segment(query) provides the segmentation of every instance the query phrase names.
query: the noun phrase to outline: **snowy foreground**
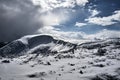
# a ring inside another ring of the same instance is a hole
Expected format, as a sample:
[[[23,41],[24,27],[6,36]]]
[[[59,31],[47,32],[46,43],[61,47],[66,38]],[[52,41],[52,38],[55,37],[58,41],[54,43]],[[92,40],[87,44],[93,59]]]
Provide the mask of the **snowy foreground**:
[[[87,42],[79,45],[56,40],[51,38],[51,37],[46,36],[44,39],[47,37],[47,39],[46,41],[44,40],[38,43],[38,42],[40,38],[40,40],[44,37],[39,37],[39,39],[34,38],[33,39],[29,38],[29,39],[24,38],[24,41],[23,39],[17,40],[22,42],[22,44],[18,44],[18,42],[13,41],[13,42],[1,48],[0,49],[0,56],[1,54],[0,61],[0,80],[120,80],[120,39],[118,38],[114,39],[110,39],[93,42]],[[34,44],[32,44],[33,42],[31,44],[31,41],[35,41],[34,42]],[[21,46],[23,47],[21,49],[20,45]],[[22,46],[23,44],[26,46]],[[30,39],[32,40],[30,41],[29,41]],[[15,49],[19,48],[18,49],[18,50]],[[17,52],[18,54],[15,53]]]

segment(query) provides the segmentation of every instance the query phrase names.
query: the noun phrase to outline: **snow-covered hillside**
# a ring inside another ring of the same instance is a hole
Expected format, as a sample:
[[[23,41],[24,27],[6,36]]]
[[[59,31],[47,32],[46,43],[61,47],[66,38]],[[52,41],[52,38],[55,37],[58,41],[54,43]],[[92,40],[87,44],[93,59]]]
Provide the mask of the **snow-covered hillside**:
[[[120,80],[120,38],[116,38],[103,40],[99,40],[92,42],[88,42],[80,44],[75,44],[61,40],[54,39],[53,37],[46,35],[38,35],[36,36],[26,36],[20,39],[14,41],[8,44],[1,48],[0,49],[0,53],[1,57],[0,60],[0,76],[1,80]]]
[[[7,57],[18,57],[19,55],[23,55],[28,53],[32,53],[35,54],[33,53],[44,55],[48,55],[57,54],[59,52],[63,52],[68,51],[72,49],[77,45],[75,44],[74,44],[60,40],[57,40],[50,36],[46,35],[35,35],[33,36],[27,36],[23,37],[20,39],[14,41],[6,45],[1,48],[0,49],[0,56]]]

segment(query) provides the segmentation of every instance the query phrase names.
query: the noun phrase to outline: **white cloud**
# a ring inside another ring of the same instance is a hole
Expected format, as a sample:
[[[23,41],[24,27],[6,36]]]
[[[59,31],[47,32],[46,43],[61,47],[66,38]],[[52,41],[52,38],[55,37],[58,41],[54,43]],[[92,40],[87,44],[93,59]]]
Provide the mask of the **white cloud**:
[[[82,23],[76,22],[75,26],[80,27],[82,27],[88,24],[85,23]]]
[[[89,1],[87,0],[32,0],[34,5],[36,5],[40,6],[40,9],[38,15],[36,15],[36,19],[39,18],[37,19],[41,22],[43,22],[44,26],[48,26],[59,25],[61,23],[66,22],[69,18],[70,20],[71,14],[71,12],[75,12],[75,9],[71,9],[77,5],[81,6],[85,6],[85,4]],[[76,26],[81,27],[81,26],[85,26],[87,24],[83,23],[79,23],[79,25],[77,22]],[[60,9],[57,9],[57,11],[54,9],[58,8]],[[40,12],[40,16],[39,14]],[[53,11],[55,12],[52,12]]]
[[[120,22],[120,10],[116,11],[115,11],[113,15],[105,17],[91,17],[85,20],[88,21],[90,23],[99,25],[104,26],[106,26],[114,24],[118,22]]]
[[[105,29],[95,34],[86,35],[84,38],[89,39],[102,39],[115,38],[120,38],[120,34],[119,36],[120,32],[118,31],[116,31],[108,30]]]
[[[46,11],[52,10],[56,8],[72,8],[76,6],[76,4],[80,6],[85,6],[85,4],[89,1],[87,0],[32,0],[35,5],[39,5],[43,10],[43,12]]]
[[[76,6],[76,5],[83,6],[89,1],[87,0],[32,0],[33,4],[39,6],[40,6],[38,15],[36,15],[36,19],[38,18],[39,21],[42,21],[43,25],[46,26],[61,25],[59,24],[64,23],[68,20],[70,20],[71,16],[71,15],[75,10],[72,8]]]
[[[66,1],[58,0],[33,0],[33,2],[35,5],[39,5],[42,9],[44,13],[44,11],[49,11],[54,9],[57,8],[63,7],[64,8],[71,8],[75,6],[74,3],[75,5],[74,0],[64,0]]]
[[[81,6],[85,6],[86,3],[88,3],[88,0],[76,0],[77,5]]]
[[[64,9],[63,12],[55,13],[49,12],[45,14],[41,15],[40,20],[41,21],[43,21],[44,26],[48,26],[59,25],[62,23],[64,23],[69,19],[69,15],[65,13],[64,14]]]
[[[94,17],[100,13],[101,12],[95,9],[93,10],[89,9],[89,11],[91,14],[90,18],[91,17]]]
[[[50,35],[51,35],[58,38],[58,39],[67,40],[69,41],[75,39],[73,40],[78,40],[82,39],[84,35],[87,35],[83,32],[74,32],[70,31],[68,32],[60,31],[59,28],[54,27],[50,26],[47,26],[43,27],[43,28],[38,30],[38,34],[39,33]]]
[[[114,37],[120,37],[120,36],[118,36],[119,32],[104,30],[100,32],[95,34],[91,34],[89,35],[83,32],[79,32],[71,31],[66,32],[62,31],[58,28],[56,27],[52,27],[55,25],[59,25],[64,22],[71,19],[69,18],[72,17],[68,14],[71,14],[68,9],[68,8],[72,10],[74,9],[72,9],[76,4],[80,6],[84,6],[88,1],[89,0],[63,0],[65,1],[61,0],[40,0],[36,3],[33,4],[38,5],[40,5],[42,9],[43,10],[41,11],[46,13],[42,15],[40,15],[40,18],[38,17],[40,21],[44,21],[43,22],[44,27],[40,28],[38,31],[38,33],[40,33],[54,36],[60,39],[61,39],[65,40],[70,41],[74,39],[75,40],[88,39],[86,40],[91,39],[91,40],[96,38],[101,39]],[[100,13],[100,12],[95,9],[96,10],[90,10],[91,14],[91,16],[87,19],[85,20],[89,22],[88,23],[84,23],[76,22],[75,26],[80,27],[84,26],[90,23],[104,26],[109,25],[116,23],[115,21],[120,21],[120,11],[115,11],[113,15],[105,17],[95,17],[96,15]],[[52,11],[57,8],[62,8],[57,11],[52,12]],[[114,36],[115,35],[117,36]]]
[[[120,38],[120,35],[117,34],[120,34],[120,32],[118,31],[107,30],[105,29],[95,34],[87,34],[83,32],[73,32],[71,31],[67,32],[61,31],[58,29],[51,26],[47,26],[39,30],[38,31],[38,32],[49,35],[51,35],[59,39],[68,41],[72,42],[70,41],[77,41],[86,40],[84,41],[88,40],[89,41],[90,40],[101,39],[116,38]]]

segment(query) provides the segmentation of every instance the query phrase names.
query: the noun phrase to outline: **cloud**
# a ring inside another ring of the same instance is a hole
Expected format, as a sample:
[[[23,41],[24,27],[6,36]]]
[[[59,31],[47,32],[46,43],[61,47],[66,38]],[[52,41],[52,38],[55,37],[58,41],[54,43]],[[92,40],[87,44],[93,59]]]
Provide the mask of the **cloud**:
[[[38,22],[37,18],[36,20],[36,16],[38,13],[38,8],[32,4],[33,3],[29,0],[0,0],[0,41],[10,41],[21,37],[28,34],[32,34],[41,27],[43,26],[42,23],[43,22]]]
[[[85,6],[85,4],[89,1],[87,0],[0,0],[0,41],[11,41],[15,39],[19,38],[25,35],[32,34],[36,33],[37,30],[43,28],[45,26],[50,26],[59,25],[64,23],[68,20],[70,20],[72,10],[73,11],[75,10],[73,9],[76,5],[81,6]]]
[[[40,5],[41,9],[42,7],[42,12],[51,12],[46,14],[48,15],[43,16],[43,20],[45,23],[43,24],[48,24],[38,30],[38,33],[51,35],[61,39],[67,40],[69,41],[74,39],[77,40],[84,39],[88,39],[93,40],[97,38],[100,39],[110,38],[119,37],[117,34],[119,34],[119,32],[118,31],[104,30],[103,31],[103,27],[101,30],[97,28],[100,32],[96,32],[96,34],[86,34],[85,32],[79,31],[61,31],[61,29],[57,27],[53,27],[53,25],[59,25],[63,22],[67,22],[65,21],[70,20],[70,23],[66,25],[68,25],[72,23],[73,21],[73,25],[79,27],[82,27],[88,25],[88,27],[93,25],[90,24],[94,24],[102,26],[108,26],[119,22],[120,12],[119,10],[114,12],[113,15],[108,16],[104,17],[98,17],[100,13],[103,13],[96,8],[89,8],[88,6],[87,10],[84,6],[90,1],[88,0],[49,0],[45,1],[43,0],[39,0],[37,4],[36,2],[35,5]],[[70,12],[70,10],[74,10],[75,11],[74,14],[76,15],[74,15],[71,13]],[[73,20],[73,18],[72,19],[72,21],[70,17],[74,17],[77,18]],[[84,16],[81,16],[81,14],[84,14]],[[72,25],[68,26],[66,27],[68,28]],[[87,31],[88,30],[89,32],[89,29],[85,30]],[[95,29],[91,29],[91,31],[93,30]],[[63,14],[59,13],[62,12]],[[67,18],[66,16],[68,15],[68,16]],[[87,18],[87,19],[84,18],[88,17]],[[75,22],[75,25],[74,24]],[[108,34],[109,33],[111,34]],[[117,36],[114,36],[115,35]]]
[[[73,0],[64,0],[66,1],[60,0],[32,0],[35,6],[36,5],[37,5],[41,7],[42,8],[42,12],[48,11],[58,8],[69,8],[74,7],[75,2],[74,4],[75,1]]]
[[[97,25],[106,26],[112,25],[116,23],[120,22],[120,10],[116,11],[113,13],[114,14],[106,17],[91,17],[85,20],[88,21],[88,23],[97,24]]]
[[[120,32],[118,31],[104,29],[100,31],[95,34],[87,34],[83,32],[70,31],[66,32],[64,31],[60,31],[59,27],[58,29],[51,26],[45,26],[47,27],[43,27],[43,28],[38,30],[39,34],[41,32],[43,34],[54,36],[55,38],[67,41],[72,42],[74,43],[79,42],[82,40],[85,40],[81,42],[87,41],[99,39],[103,39],[114,38],[120,38],[120,35],[117,34],[120,34]]]
[[[101,12],[95,9],[91,10],[90,8],[89,11],[91,14],[92,15],[89,17],[94,17],[100,13]]]
[[[90,0],[0,0],[0,41],[10,41],[21,37],[25,35],[38,33],[41,34],[48,34],[54,36],[61,39],[70,40],[74,39],[77,40],[84,39],[88,39],[101,38],[112,37],[114,36],[112,34],[117,35],[118,33],[119,32],[105,30],[95,34],[87,34],[81,31],[68,31],[69,27],[72,29],[71,25],[72,26],[82,27],[88,25],[89,28],[89,24],[95,24],[103,26],[108,26],[120,22],[120,12],[119,10],[114,12],[113,15],[112,15],[105,17],[97,17],[101,12],[96,9],[86,9],[85,6],[89,1]],[[66,32],[64,29],[62,32],[62,28],[60,28],[61,25],[66,26]],[[87,18],[87,19],[84,18],[88,17]],[[115,36],[118,37],[120,37],[119,36]],[[108,33],[109,33],[111,34],[107,34]]]
[[[65,12],[70,12],[66,10],[68,9],[65,10],[63,9],[61,10],[57,10],[54,12],[55,11],[50,11],[45,14],[41,15],[40,17],[40,21],[43,21],[43,25],[46,26],[50,26],[59,25],[66,22],[69,18],[69,14]]]
[[[39,5],[42,9],[43,12],[46,11],[52,10],[58,8],[72,8],[76,6],[76,5],[81,6],[85,6],[86,3],[88,3],[88,0],[32,0],[35,5]]]
[[[82,27],[88,25],[86,23],[82,23],[76,22],[75,26],[80,27]]]
[[[85,6],[86,4],[87,3],[90,1],[86,0],[76,0],[76,4],[80,6]]]
[[[120,32],[118,31],[116,31],[104,29],[104,30],[97,32],[99,33],[87,35],[84,37],[87,39],[92,39],[90,40],[95,39],[102,39],[115,38],[120,38],[120,34],[119,36]]]
[[[38,30],[38,33],[47,34],[47,35],[51,35],[58,38],[59,39],[65,40],[69,40],[69,41],[74,39],[79,40],[79,39],[83,39],[83,35],[85,35],[85,33],[84,32],[80,32],[68,31],[69,32],[62,31],[58,28],[56,28],[51,26],[47,26],[45,27],[44,27]]]

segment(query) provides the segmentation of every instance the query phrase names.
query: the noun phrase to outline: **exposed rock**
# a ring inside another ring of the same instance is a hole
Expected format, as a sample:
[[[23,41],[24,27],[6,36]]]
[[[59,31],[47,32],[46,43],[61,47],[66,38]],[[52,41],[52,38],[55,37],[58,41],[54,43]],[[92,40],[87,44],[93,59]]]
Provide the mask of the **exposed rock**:
[[[79,73],[82,74],[83,74],[83,71],[81,69]]]
[[[68,64],[68,65],[73,66],[75,66],[75,64],[69,63]]]
[[[107,74],[102,74],[98,75],[91,79],[92,80],[120,80],[120,79],[119,79],[115,76],[114,76]]]
[[[42,77],[48,75],[44,72],[38,72],[40,73],[36,73],[27,75],[27,77],[32,78],[37,78]]]
[[[4,60],[0,62],[4,63],[10,63],[10,61],[8,60]]]
[[[95,64],[92,66],[101,67],[105,67],[105,65],[103,64]]]

